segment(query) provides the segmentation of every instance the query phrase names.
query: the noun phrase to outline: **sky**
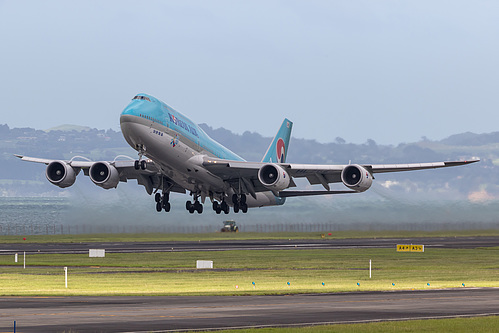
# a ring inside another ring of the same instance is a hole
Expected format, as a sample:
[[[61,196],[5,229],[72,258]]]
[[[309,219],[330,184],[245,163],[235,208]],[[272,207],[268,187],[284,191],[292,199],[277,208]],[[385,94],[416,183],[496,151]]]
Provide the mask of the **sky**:
[[[0,0],[0,125],[46,129],[63,124],[73,124],[102,129],[119,129],[119,114],[136,93],[148,93],[165,102],[197,123],[205,123],[215,128],[223,127],[237,133],[249,131],[273,137],[285,116],[294,122],[293,136],[331,143],[338,137],[352,143],[363,143],[370,139],[382,144],[394,144],[419,141],[423,136],[435,141],[462,132],[488,133],[499,130],[499,1],[292,1],[260,0],[248,1],[123,1],[46,1]]]

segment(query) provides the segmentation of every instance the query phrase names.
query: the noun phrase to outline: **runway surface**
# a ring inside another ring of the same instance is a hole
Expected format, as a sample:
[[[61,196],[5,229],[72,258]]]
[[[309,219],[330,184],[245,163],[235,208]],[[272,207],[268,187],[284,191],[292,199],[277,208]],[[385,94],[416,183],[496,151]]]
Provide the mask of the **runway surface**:
[[[267,296],[226,296],[130,297],[0,297],[0,332],[12,332],[15,320],[19,332],[124,332],[179,331],[205,329],[309,325],[414,319],[445,318],[459,316],[499,315],[499,289],[492,288],[482,289],[461,288],[463,289],[415,291]],[[423,244],[428,248],[470,248],[499,246],[499,237],[455,237],[449,238],[415,238],[283,240],[209,241],[196,242],[122,242],[39,244],[30,243],[0,244],[0,254],[10,254],[14,252],[61,253],[88,253],[89,248],[103,248],[109,253],[248,250],[294,249],[395,248],[396,244]]]
[[[15,320],[19,332],[140,332],[196,330],[206,329],[293,326],[419,319],[423,319],[494,315],[499,315],[499,289],[464,289],[393,292],[382,292],[269,296],[167,297],[0,297],[0,332],[12,331]]]
[[[236,250],[258,250],[295,249],[336,249],[359,248],[395,248],[397,244],[423,244],[427,247],[442,248],[470,248],[499,246],[499,236],[489,237],[455,237],[447,238],[443,237],[409,238],[377,238],[343,239],[287,240],[242,240],[175,242],[106,242],[84,243],[58,243],[38,244],[34,243],[0,244],[0,254],[11,254],[17,252],[58,253],[88,253],[88,249],[105,249],[107,253],[165,252],[176,251],[213,251]]]

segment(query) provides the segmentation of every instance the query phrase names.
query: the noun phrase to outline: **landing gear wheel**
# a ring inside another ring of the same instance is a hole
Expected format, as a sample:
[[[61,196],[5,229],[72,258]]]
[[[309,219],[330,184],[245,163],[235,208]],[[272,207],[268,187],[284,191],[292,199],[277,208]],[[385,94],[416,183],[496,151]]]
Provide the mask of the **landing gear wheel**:
[[[222,211],[222,205],[216,201],[214,201],[213,204],[213,210],[218,214],[220,214]]]
[[[162,198],[161,200],[161,195],[160,193],[156,193],[155,196],[155,202],[161,202]]]
[[[186,204],[186,210],[190,211],[191,207],[192,207],[192,203],[189,201],[187,201]]]
[[[243,204],[242,206],[241,204],[241,208],[240,206],[242,212],[245,213],[247,213],[248,209],[248,205],[247,204]]]
[[[162,208],[162,206],[161,202],[157,202],[156,204],[156,208],[157,212],[161,212]]]
[[[245,194],[241,194],[240,201],[239,199],[241,206],[242,207],[245,203],[246,205],[246,196]]]
[[[134,163],[134,168],[135,170],[139,170],[140,168],[140,162],[139,160],[135,160]]]
[[[140,167],[142,170],[146,170],[147,166],[147,164],[145,160],[141,160],[140,163]]]
[[[234,203],[233,209],[234,213],[238,213],[240,208],[239,203],[235,202],[237,203]]]
[[[232,197],[232,202],[234,205],[238,203],[239,201],[238,195],[237,194],[233,194]]]
[[[198,203],[200,202],[196,200],[193,205],[194,209],[194,210],[198,212],[198,214],[201,214],[203,211],[203,207],[201,203]]]
[[[221,208],[221,212],[222,211],[226,214],[228,214],[230,209],[230,208],[225,201],[222,201],[221,206],[220,204]]]
[[[230,210],[230,209],[229,205],[225,203],[225,205],[222,209],[222,210],[225,214],[229,214]]]
[[[171,204],[168,202],[163,202],[162,208],[163,207],[165,211],[166,212],[170,212],[171,208]]]

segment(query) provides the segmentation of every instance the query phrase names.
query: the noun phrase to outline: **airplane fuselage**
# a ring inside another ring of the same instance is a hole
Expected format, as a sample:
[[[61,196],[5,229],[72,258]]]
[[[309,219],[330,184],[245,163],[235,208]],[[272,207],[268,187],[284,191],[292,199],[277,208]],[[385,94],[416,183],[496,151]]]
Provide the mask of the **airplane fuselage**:
[[[202,166],[204,158],[209,157],[235,161],[245,161],[241,157],[231,151],[209,137],[201,128],[179,112],[151,96],[141,94],[139,99],[134,99],[123,111],[120,118],[121,129],[125,139],[130,146],[149,158],[160,166],[164,175],[189,191],[202,197],[213,196],[221,200],[223,195],[231,196],[234,192],[221,178],[213,174]],[[285,203],[281,198],[276,198],[271,191],[256,193],[256,199],[248,196],[247,203],[249,207],[267,206]],[[231,205],[229,199],[227,204]]]

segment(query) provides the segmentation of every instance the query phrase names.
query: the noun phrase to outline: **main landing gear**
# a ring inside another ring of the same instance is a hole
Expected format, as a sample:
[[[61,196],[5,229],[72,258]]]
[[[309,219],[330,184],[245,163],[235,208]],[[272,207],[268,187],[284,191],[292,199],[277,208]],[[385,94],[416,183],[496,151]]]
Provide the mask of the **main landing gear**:
[[[248,205],[246,203],[246,195],[244,194],[239,195],[235,194],[233,194],[232,197],[233,207],[234,213],[238,213],[240,210],[244,213],[247,213],[248,209]]]
[[[169,212],[171,209],[171,205],[169,202],[169,192],[167,192],[162,195],[160,193],[156,193],[155,195],[156,207],[157,212],[161,212],[164,208],[165,212]]]
[[[197,198],[196,198],[194,202],[188,201],[186,203],[186,210],[188,210],[192,215],[196,210],[198,214],[201,214],[203,211],[203,205],[199,202]]]
[[[217,214],[221,214],[222,210],[225,214],[228,214],[230,210],[230,208],[228,204],[224,200],[220,203],[216,201],[213,201],[213,209]]]

